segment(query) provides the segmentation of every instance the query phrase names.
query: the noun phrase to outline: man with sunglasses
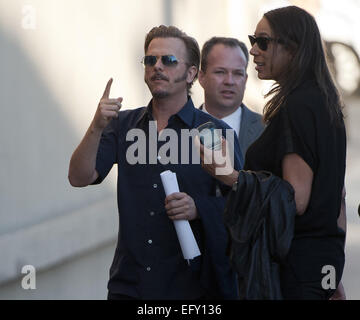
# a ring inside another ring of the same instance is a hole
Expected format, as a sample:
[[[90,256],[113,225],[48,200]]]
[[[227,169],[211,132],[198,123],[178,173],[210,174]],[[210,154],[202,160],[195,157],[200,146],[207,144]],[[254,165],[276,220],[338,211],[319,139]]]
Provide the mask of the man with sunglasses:
[[[120,223],[118,244],[110,271],[109,292],[108,299],[193,299],[216,298],[235,299],[237,295],[235,275],[226,256],[227,238],[221,215],[225,205],[225,198],[216,196],[217,182],[201,168],[200,163],[182,163],[182,142],[179,138],[177,147],[179,163],[163,163],[160,155],[157,151],[166,144],[168,139],[160,139],[164,129],[173,129],[180,138],[181,131],[196,128],[202,124],[211,121],[221,130],[231,129],[222,122],[195,108],[189,95],[191,87],[197,76],[200,59],[199,47],[196,41],[175,27],[160,26],[152,29],[145,38],[145,56],[142,61],[145,69],[144,79],[152,95],[152,99],[147,107],[118,112],[121,106],[122,98],[110,99],[109,95],[112,79],[108,83],[93,120],[85,136],[71,158],[69,170],[69,180],[72,185],[79,187],[101,183],[116,162],[118,173],[118,204]],[[149,124],[156,120],[158,142],[146,151],[146,161],[154,152],[158,155],[156,163],[129,164],[126,154],[132,142],[125,137],[133,129],[142,130],[146,145],[150,144],[151,128]],[[200,249],[201,255],[191,260],[189,265],[182,255],[173,220],[188,220]],[[166,197],[162,185],[160,173],[169,170],[176,173],[180,191]],[[235,153],[234,162],[236,167],[240,169],[243,163],[238,142],[235,138],[234,148]]]
[[[239,139],[240,147],[244,157],[248,146],[259,137],[264,128],[261,115],[248,109],[242,101],[248,76],[246,71],[248,63],[249,56],[247,48],[245,44],[234,38],[218,37],[213,37],[204,44],[201,53],[201,69],[199,73],[199,81],[204,90],[205,103],[199,108],[217,118],[222,120],[235,130]]]

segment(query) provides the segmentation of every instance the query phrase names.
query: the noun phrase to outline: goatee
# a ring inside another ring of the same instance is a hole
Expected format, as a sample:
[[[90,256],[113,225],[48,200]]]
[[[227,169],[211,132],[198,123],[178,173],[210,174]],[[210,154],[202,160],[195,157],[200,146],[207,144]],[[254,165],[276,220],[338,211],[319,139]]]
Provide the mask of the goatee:
[[[166,91],[156,91],[152,93],[153,98],[159,99],[163,99],[169,96],[169,93]]]

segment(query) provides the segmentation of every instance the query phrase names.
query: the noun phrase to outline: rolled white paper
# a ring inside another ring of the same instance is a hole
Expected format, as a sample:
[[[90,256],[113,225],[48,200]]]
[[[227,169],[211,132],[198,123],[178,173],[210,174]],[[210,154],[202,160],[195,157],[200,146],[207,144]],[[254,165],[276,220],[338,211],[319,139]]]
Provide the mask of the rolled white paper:
[[[184,258],[188,260],[200,255],[201,255],[200,251],[193,233],[189,223],[187,220],[175,220],[174,223],[177,235],[181,248]],[[169,170],[160,173],[162,182],[165,192],[166,196],[167,196],[175,192],[179,192],[179,189],[176,176],[176,173],[174,173]]]

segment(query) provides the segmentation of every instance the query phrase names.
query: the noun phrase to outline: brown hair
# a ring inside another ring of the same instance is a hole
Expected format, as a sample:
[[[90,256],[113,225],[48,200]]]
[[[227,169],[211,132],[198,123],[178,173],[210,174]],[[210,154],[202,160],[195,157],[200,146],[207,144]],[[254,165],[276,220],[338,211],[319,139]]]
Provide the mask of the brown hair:
[[[160,25],[159,27],[155,27],[150,30],[150,32],[146,35],[144,47],[145,55],[151,41],[156,38],[177,38],[181,39],[184,43],[186,48],[187,54],[187,64],[190,68],[190,66],[194,66],[198,69],[193,81],[188,85],[188,92],[197,78],[200,62],[200,50],[197,41],[193,38],[189,36],[184,32],[174,26],[170,26]]]
[[[238,46],[243,52],[245,56],[246,60],[246,67],[247,69],[249,58],[249,53],[245,43],[242,42],[235,38],[223,37],[212,37],[212,38],[205,42],[202,48],[201,55],[201,70],[206,73],[207,65],[207,59],[209,54],[213,47],[217,44],[222,44],[225,46],[233,48]]]
[[[266,103],[264,110],[264,121],[267,122],[274,116],[282,105],[286,103],[287,96],[302,83],[306,77],[311,77],[315,79],[324,98],[331,120],[340,125],[342,124],[343,115],[341,110],[343,106],[337,89],[328,68],[322,41],[318,27],[315,20],[312,15],[300,8],[295,6],[289,6],[269,11],[263,15],[270,25],[276,39],[280,39],[286,49],[293,53],[293,57],[287,68],[275,85],[265,96],[275,95]]]

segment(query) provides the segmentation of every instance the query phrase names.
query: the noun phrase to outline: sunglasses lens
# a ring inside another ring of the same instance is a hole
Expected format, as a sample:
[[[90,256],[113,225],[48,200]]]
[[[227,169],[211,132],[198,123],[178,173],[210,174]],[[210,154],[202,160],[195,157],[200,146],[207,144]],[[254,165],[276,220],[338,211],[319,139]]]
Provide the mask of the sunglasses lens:
[[[165,56],[161,56],[161,61],[164,66],[175,66],[178,62],[177,58],[173,55],[163,55]],[[150,56],[145,56],[143,59],[143,64],[146,66],[154,66],[156,63],[158,58],[155,56],[154,56],[148,55]]]
[[[268,46],[269,39],[265,37],[257,37],[249,35],[250,36],[248,36],[252,47],[256,42],[258,46],[261,50],[266,51]]]
[[[161,57],[163,65],[168,66],[173,66],[177,64],[178,62],[177,58],[173,55],[165,55]]]
[[[248,37],[251,45],[252,46],[255,44],[256,40],[257,39],[253,36],[249,35]]]
[[[156,56],[145,56],[143,62],[145,66],[154,66],[156,64],[157,58]]]
[[[260,37],[256,39],[256,41],[258,45],[261,50],[266,51],[268,46],[268,39],[263,37]]]

